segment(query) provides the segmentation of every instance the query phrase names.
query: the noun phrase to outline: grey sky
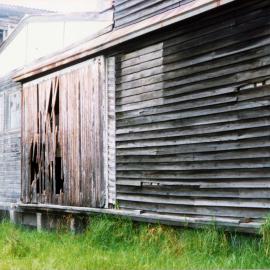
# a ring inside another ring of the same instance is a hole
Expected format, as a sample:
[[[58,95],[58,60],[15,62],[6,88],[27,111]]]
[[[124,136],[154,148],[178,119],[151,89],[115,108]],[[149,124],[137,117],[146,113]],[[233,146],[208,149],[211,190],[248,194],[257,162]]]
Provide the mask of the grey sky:
[[[110,4],[112,0],[0,0],[0,4],[17,5],[32,8],[44,9],[52,11],[65,12],[73,12],[98,11],[102,10],[105,5],[106,7],[106,4]]]

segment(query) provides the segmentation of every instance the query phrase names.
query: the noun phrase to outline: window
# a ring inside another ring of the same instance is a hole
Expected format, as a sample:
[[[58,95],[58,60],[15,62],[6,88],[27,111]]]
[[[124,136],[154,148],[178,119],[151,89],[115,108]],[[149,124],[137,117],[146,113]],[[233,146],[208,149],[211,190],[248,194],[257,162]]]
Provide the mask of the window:
[[[12,25],[8,25],[8,27],[2,28],[1,26],[0,31],[0,44],[5,41],[12,31],[13,31],[14,27]]]
[[[0,94],[0,132],[1,134],[4,130],[4,95],[2,94]]]
[[[4,32],[1,28],[0,31],[0,45],[4,40]]]
[[[16,91],[7,95],[7,130],[15,130],[20,128],[21,115],[20,112],[20,91]]]

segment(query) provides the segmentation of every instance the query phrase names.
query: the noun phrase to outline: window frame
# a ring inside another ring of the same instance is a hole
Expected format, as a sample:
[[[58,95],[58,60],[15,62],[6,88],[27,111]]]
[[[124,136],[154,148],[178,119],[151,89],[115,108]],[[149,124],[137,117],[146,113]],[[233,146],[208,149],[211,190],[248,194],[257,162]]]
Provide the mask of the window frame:
[[[4,133],[5,131],[5,94],[4,92],[0,92],[0,134]]]
[[[15,88],[16,89],[12,89],[5,93],[4,104],[5,104],[4,122],[4,128],[6,132],[14,132],[20,130],[21,124],[21,91]],[[18,122],[17,120],[17,125],[13,127],[11,124],[12,123],[11,118],[12,112],[11,114],[10,99],[11,101],[10,97],[15,94],[19,96],[18,99],[18,105],[17,103],[15,104],[20,106],[19,107],[17,111],[17,115],[19,118]]]
[[[7,91],[0,91],[0,135],[9,132],[16,132],[20,130],[21,126],[21,91],[15,88],[14,89],[10,89]],[[17,100],[15,99],[12,101],[16,100],[15,105],[15,106],[19,106],[17,110],[13,111],[11,111],[10,100],[11,102],[11,96],[14,95],[18,95]],[[15,112],[17,117],[19,118],[15,121],[13,121],[17,125],[12,126],[12,118],[14,114]]]

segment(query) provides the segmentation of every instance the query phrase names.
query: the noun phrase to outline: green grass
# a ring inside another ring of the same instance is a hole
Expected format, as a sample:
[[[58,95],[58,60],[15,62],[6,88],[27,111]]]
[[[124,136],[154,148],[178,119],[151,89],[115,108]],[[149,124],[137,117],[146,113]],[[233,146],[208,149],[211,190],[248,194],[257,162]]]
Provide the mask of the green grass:
[[[149,269],[254,269],[270,268],[270,221],[266,222],[262,229],[262,236],[249,236],[215,230],[214,226],[201,230],[177,229],[159,225],[136,224],[120,218],[115,219],[104,216],[99,216],[92,219],[91,224],[86,232],[82,234],[74,234],[60,230],[52,232],[38,232],[25,229],[15,226],[5,221],[0,224],[0,269],[61,269],[65,270],[72,269]]]

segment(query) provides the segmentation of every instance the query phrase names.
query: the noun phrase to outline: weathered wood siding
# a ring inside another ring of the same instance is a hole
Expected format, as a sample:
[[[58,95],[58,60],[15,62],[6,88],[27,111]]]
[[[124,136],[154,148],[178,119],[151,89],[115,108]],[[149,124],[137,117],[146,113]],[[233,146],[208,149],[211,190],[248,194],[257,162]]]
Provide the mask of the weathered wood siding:
[[[21,84],[12,82],[11,77],[9,76],[0,80],[0,205],[4,204],[13,203],[19,201],[20,197],[21,168],[20,163],[21,158],[20,131],[20,98]]]
[[[23,180],[22,185],[23,199],[24,203],[34,202],[97,207],[103,207],[105,203],[105,189],[103,159],[103,114],[104,110],[103,97],[105,86],[105,62],[103,57],[98,57],[78,66],[53,74],[46,78],[28,83],[23,86],[23,99],[22,114],[23,120],[22,137],[23,153],[22,151]]]
[[[166,11],[180,6],[189,3],[195,0],[115,0],[115,13],[114,17],[115,21],[115,27],[119,28],[120,27],[126,26],[140,21],[158,14],[162,13]]]
[[[211,12],[174,26],[138,42],[127,45],[123,52],[117,56],[116,67],[116,103],[117,199],[121,207],[165,214],[221,219],[230,218],[236,222],[248,222],[253,219],[258,220],[265,216],[270,210],[270,30],[270,1],[240,1],[223,9]],[[134,1],[120,1],[127,4]]]

